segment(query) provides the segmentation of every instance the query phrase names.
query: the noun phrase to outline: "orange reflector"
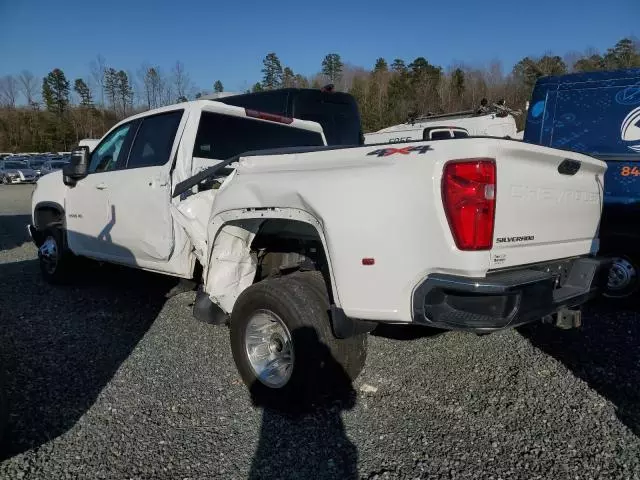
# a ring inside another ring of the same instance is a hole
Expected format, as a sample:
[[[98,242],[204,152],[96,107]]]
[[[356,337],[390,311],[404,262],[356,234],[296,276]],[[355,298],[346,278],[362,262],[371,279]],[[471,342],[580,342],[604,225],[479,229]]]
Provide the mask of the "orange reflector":
[[[375,259],[373,258],[362,258],[362,265],[368,266],[376,264],[375,263]]]

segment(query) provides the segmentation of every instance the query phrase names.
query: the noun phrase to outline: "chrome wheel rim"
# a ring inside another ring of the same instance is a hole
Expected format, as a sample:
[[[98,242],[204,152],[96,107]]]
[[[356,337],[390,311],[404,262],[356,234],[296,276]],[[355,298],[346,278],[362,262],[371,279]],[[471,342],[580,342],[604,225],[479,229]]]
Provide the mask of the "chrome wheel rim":
[[[635,266],[625,258],[615,257],[609,271],[607,287],[609,291],[616,292],[627,288],[637,280],[637,272]]]
[[[270,388],[280,388],[286,385],[292,374],[294,362],[294,354],[292,338],[288,328],[279,316],[270,310],[257,310],[249,319],[245,332],[245,349],[250,365],[259,381]]]
[[[44,242],[40,247],[38,252],[41,261],[47,273],[52,274],[54,273],[57,267],[58,259],[58,250],[56,240],[51,236],[47,236]]]

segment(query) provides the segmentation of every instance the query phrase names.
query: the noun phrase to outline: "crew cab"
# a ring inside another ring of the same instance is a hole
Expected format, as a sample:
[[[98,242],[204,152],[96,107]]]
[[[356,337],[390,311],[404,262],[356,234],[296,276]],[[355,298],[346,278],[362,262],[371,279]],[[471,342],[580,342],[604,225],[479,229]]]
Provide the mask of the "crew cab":
[[[52,283],[73,280],[78,257],[87,257],[190,279],[196,276],[199,284],[193,311],[198,320],[229,325],[233,358],[242,377],[255,396],[277,400],[301,399],[318,388],[338,386],[360,374],[366,357],[367,333],[380,323],[413,324],[486,333],[542,319],[567,326],[579,323],[579,306],[596,293],[608,264],[596,257],[605,163],[584,155],[497,138],[470,138],[365,146],[327,146],[322,127],[316,123],[202,99],[149,111],[124,120],[111,129],[89,155],[87,147],[74,152],[69,166],[39,179],[32,199],[33,219],[29,229],[38,248],[43,277]]]

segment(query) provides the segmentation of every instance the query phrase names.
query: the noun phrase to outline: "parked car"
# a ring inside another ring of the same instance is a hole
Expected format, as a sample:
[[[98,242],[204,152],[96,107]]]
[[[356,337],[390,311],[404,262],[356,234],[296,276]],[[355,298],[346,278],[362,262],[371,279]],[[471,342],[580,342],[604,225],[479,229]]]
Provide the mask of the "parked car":
[[[42,174],[42,169],[44,164],[47,160],[47,157],[33,157],[26,160],[26,161],[28,165],[31,169],[35,171],[37,177],[41,176],[43,173]]]
[[[41,175],[44,175],[56,171],[60,170],[69,163],[67,160],[46,160],[42,166]]]
[[[255,397],[283,401],[297,398],[319,385],[331,385],[340,375],[355,378],[364,366],[368,332],[380,323],[409,324],[486,333],[542,319],[568,328],[580,324],[579,306],[597,293],[609,263],[594,256],[598,248],[597,229],[601,211],[600,190],[606,163],[588,156],[500,138],[458,138],[372,146],[327,147],[321,124],[201,99],[148,111],[121,121],[108,132],[90,154],[86,148],[74,152],[71,163],[61,171],[39,178],[32,200],[31,234],[38,249],[42,276],[51,283],[74,281],[75,255],[190,279],[203,267],[193,312],[200,321],[230,325],[231,350],[238,370]]]
[[[604,201],[603,214],[599,229],[601,245],[599,251],[613,259],[608,285],[604,293],[606,297],[619,300],[632,299],[640,289],[640,179],[640,82],[640,68],[545,77],[538,80],[532,95],[523,138],[525,142],[584,153],[607,162],[608,166],[603,187]]]
[[[5,159],[0,161],[0,178],[3,184],[30,183],[34,183],[38,177],[35,170],[31,169],[26,161],[12,160]]]

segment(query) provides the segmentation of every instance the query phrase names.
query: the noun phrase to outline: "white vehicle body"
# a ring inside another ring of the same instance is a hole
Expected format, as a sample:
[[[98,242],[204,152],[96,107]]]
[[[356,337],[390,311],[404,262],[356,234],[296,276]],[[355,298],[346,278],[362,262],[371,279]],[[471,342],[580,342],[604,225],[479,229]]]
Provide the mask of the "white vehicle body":
[[[466,131],[469,136],[484,136],[516,138],[517,132],[515,119],[511,115],[501,116],[493,113],[482,115],[457,114],[445,115],[436,115],[432,118],[426,117],[417,120],[413,123],[409,123],[391,126],[372,133],[365,134],[365,144],[394,143],[421,140],[442,139],[442,131],[448,127],[455,127]]]
[[[48,280],[59,273],[64,252],[189,279],[193,277],[197,261],[202,267],[201,287],[194,305],[195,317],[215,324],[230,320],[232,355],[245,382],[254,388],[258,382],[268,395],[296,395],[320,377],[327,345],[351,379],[361,371],[366,355],[366,334],[377,322],[410,323],[476,331],[491,331],[549,317],[562,309],[558,319],[577,318],[566,312],[596,294],[608,264],[592,256],[598,251],[597,230],[601,211],[605,163],[584,155],[497,138],[471,138],[343,148],[327,147],[321,125],[203,100],[158,109],[126,119],[106,134],[87,161],[86,152],[77,153],[69,167],[40,178],[32,198],[33,222],[29,229],[38,248],[42,272]],[[323,344],[300,332],[311,327]],[[255,151],[257,146],[277,147],[273,150]]]
[[[176,164],[92,174],[71,188],[63,184],[60,172],[42,178],[33,197],[34,212],[40,203],[53,202],[64,207],[69,248],[76,254],[187,278],[192,275],[196,257],[205,268],[205,290],[228,313],[241,290],[250,284],[256,271],[249,254],[251,240],[265,218],[295,219],[313,226],[322,240],[329,259],[334,301],[349,317],[411,323],[412,315],[409,299],[417,284],[432,273],[443,273],[468,277],[484,277],[493,270],[595,253],[597,249],[596,231],[601,209],[600,183],[607,164],[583,155],[500,139],[472,138],[449,142],[401,144],[396,148],[429,146],[424,154],[371,155],[371,147],[239,158],[234,175],[229,176],[218,190],[208,190],[183,199],[170,197],[171,188],[216,161],[192,156],[200,113],[210,111],[239,115],[240,109],[215,102],[198,101],[153,111],[157,113],[185,109],[171,153]],[[490,250],[464,252],[457,249],[443,209],[441,187],[443,167],[450,160],[474,157],[495,159],[497,172],[494,244]],[[557,173],[558,162],[572,158],[583,165],[577,174],[569,178]],[[524,237],[522,242],[498,244],[497,238]],[[292,126],[320,129],[312,123],[295,120]],[[364,257],[375,259],[375,266],[362,266]],[[126,120],[145,118],[148,112]]]
[[[96,147],[100,140],[101,139],[93,139],[87,138],[79,141],[78,146],[82,147],[83,146],[87,146],[89,149],[89,151],[93,151],[95,147]]]

